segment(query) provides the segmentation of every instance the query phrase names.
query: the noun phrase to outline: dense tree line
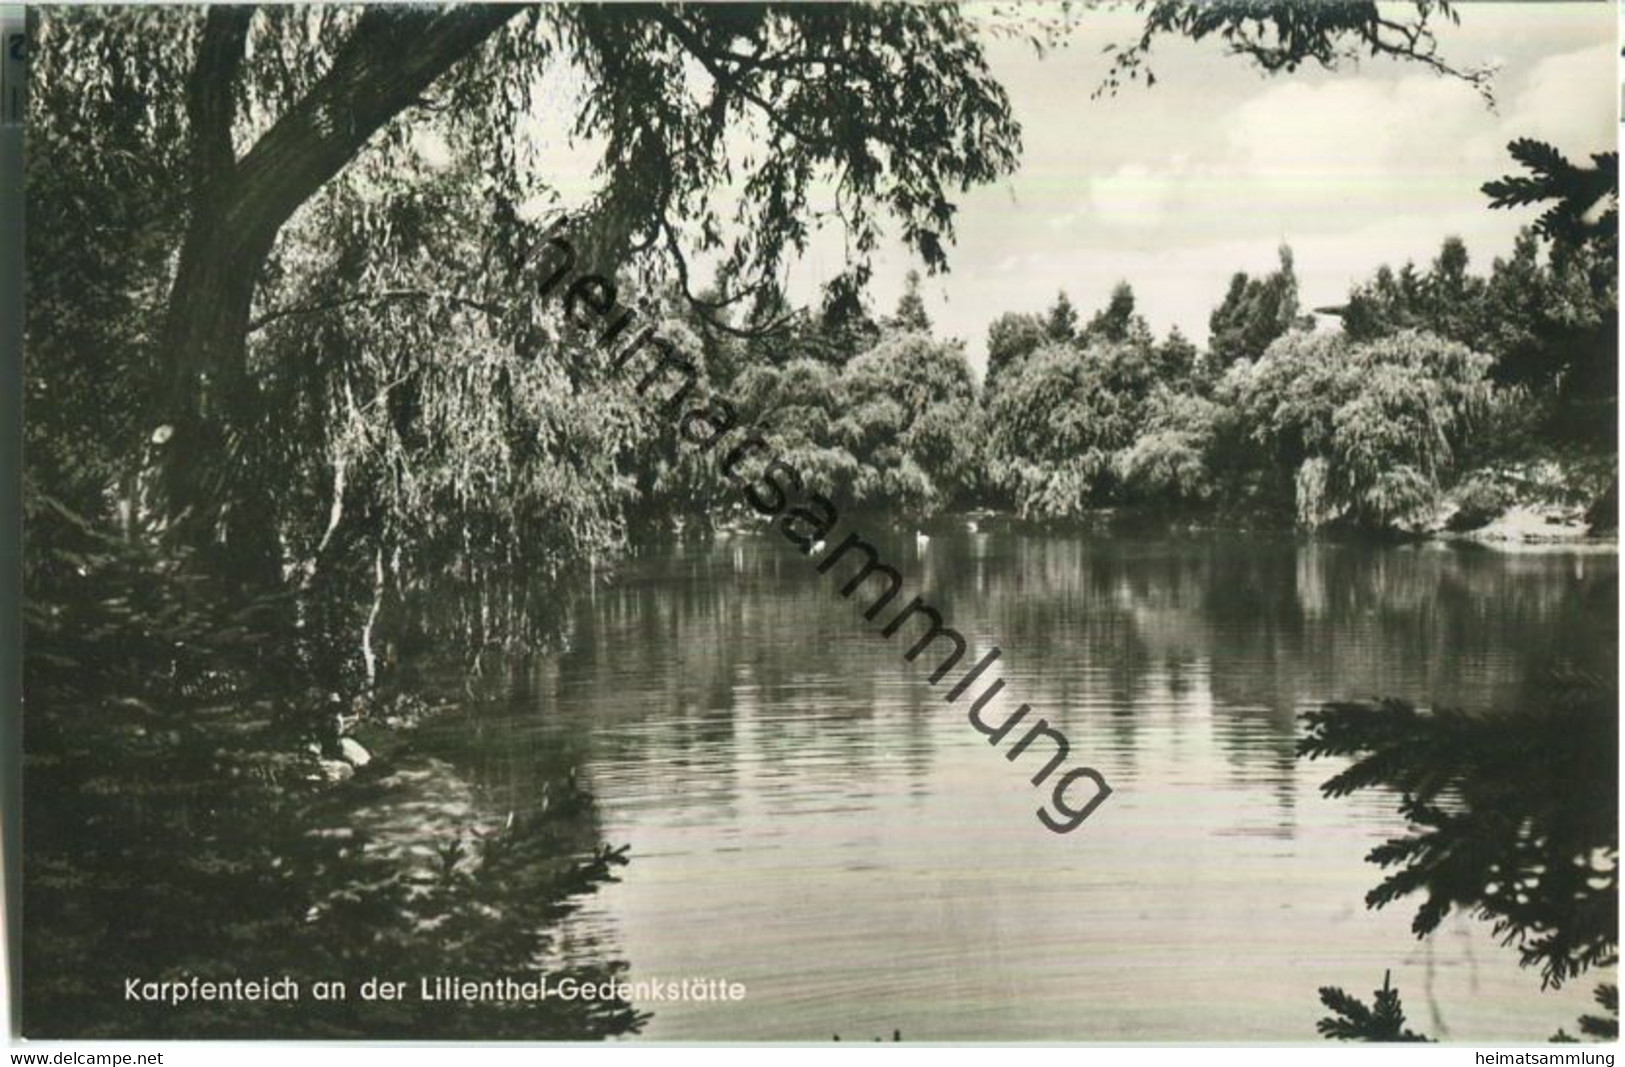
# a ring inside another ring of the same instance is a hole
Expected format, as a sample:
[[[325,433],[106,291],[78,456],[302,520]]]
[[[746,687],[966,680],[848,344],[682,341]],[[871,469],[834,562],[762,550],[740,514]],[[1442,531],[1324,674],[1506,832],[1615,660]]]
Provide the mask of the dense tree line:
[[[1611,252],[1590,241],[1547,240],[1528,228],[1484,276],[1471,274],[1463,242],[1449,237],[1429,269],[1385,267],[1353,288],[1345,305],[1320,310],[1342,322],[1321,325],[1299,305],[1291,250],[1282,248],[1279,269],[1257,279],[1238,272],[1214,308],[1205,351],[1174,330],[1159,340],[1135,308],[1134,290],[1125,282],[1084,323],[1065,292],[1046,311],[1003,313],[988,327],[986,376],[974,383],[959,345],[934,339],[913,282],[894,315],[842,334],[867,343],[847,348],[812,324],[734,364],[752,368],[738,380],[753,409],[836,498],[916,521],[957,505],[1002,506],[1034,519],[1075,519],[1102,507],[1180,509],[1257,522],[1398,532],[1482,523],[1513,502],[1586,504],[1604,493],[1612,469],[1616,301]]]

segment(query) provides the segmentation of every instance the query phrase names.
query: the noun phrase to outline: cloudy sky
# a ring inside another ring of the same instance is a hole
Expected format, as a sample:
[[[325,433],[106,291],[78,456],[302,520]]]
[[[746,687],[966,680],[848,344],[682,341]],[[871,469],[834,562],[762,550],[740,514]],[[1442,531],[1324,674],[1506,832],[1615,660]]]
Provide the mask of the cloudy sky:
[[[1280,243],[1293,247],[1305,307],[1334,304],[1383,263],[1427,262],[1448,234],[1465,239],[1476,271],[1483,273],[1538,211],[1490,211],[1479,186],[1514,169],[1505,147],[1518,136],[1549,140],[1578,160],[1615,145],[1619,97],[1614,3],[1460,3],[1461,26],[1439,26],[1441,56],[1459,68],[1496,66],[1494,110],[1471,85],[1412,63],[1374,59],[1333,72],[1310,69],[1269,77],[1217,44],[1160,38],[1153,50],[1156,87],[1126,86],[1116,97],[1091,98],[1110,64],[1103,45],[1132,42],[1142,21],[1130,10],[1083,10],[1064,45],[1039,60],[1024,40],[988,35],[989,59],[1023,127],[1024,152],[1016,175],[962,196],[950,273],[926,280],[927,305],[940,334],[964,340],[972,362],[982,368],[988,323],[1005,311],[1042,311],[1063,288],[1086,318],[1122,279],[1133,284],[1140,308],[1160,335],[1175,324],[1200,344],[1233,272],[1273,270]],[[566,70],[555,70],[537,85],[541,105],[528,123],[539,166],[566,207],[580,207],[597,191],[602,145],[573,138],[567,126],[584,86]],[[844,264],[840,231],[826,229],[788,275],[791,297],[809,303]],[[894,307],[912,260],[894,243],[879,256],[870,296],[883,313]],[[1019,9],[1053,19],[1057,8],[1034,2]],[[984,21],[996,10],[973,1],[965,10]],[[745,152],[751,135],[741,131],[737,150]]]
[[[1493,112],[1472,87],[1411,64],[1369,60],[1356,69],[1267,76],[1212,44],[1159,40],[1152,57],[1158,85],[1126,87],[1117,97],[1089,98],[1107,68],[1102,45],[1133,39],[1133,14],[1084,12],[1067,46],[1038,61],[1023,42],[989,41],[993,70],[1005,85],[1024,129],[1024,158],[1016,176],[963,198],[950,275],[927,279],[928,307],[941,334],[962,338],[980,367],[988,322],[1006,310],[1041,310],[1064,288],[1086,317],[1120,278],[1133,283],[1141,308],[1160,333],[1175,324],[1196,340],[1205,340],[1209,313],[1235,270],[1271,270],[1282,241],[1293,247],[1306,305],[1339,303],[1351,284],[1385,262],[1427,261],[1449,233],[1465,239],[1478,272],[1487,269],[1533,212],[1490,212],[1478,186],[1513,169],[1504,148],[1519,135],[1549,140],[1579,158],[1614,145],[1618,99],[1614,4],[1464,4],[1461,26],[1441,28],[1441,53],[1458,66],[1498,64]],[[880,261],[872,296],[880,310],[893,307],[910,261],[895,247]],[[839,241],[821,241],[792,279],[803,294],[838,265]]]

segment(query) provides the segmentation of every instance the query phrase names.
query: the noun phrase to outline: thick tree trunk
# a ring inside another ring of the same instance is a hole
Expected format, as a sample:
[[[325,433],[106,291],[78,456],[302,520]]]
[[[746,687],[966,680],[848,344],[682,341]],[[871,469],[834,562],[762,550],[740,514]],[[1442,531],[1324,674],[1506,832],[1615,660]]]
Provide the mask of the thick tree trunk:
[[[226,397],[237,399],[245,380],[246,315],[253,285],[249,264],[233,265],[221,226],[222,211],[230,197],[235,163],[231,135],[235,114],[235,89],[254,12],[250,7],[212,7],[207,14],[187,89],[186,104],[191,136],[188,182],[192,196],[192,212],[167,310],[162,352],[169,362],[158,417],[170,433],[162,451],[162,501],[173,531],[186,544],[217,557],[225,542],[235,555],[241,538],[228,538],[221,526],[230,508],[217,508],[230,489],[225,430],[227,426]],[[248,577],[229,565],[220,569]]]
[[[445,8],[370,8],[362,15],[327,72],[239,161],[231,150],[237,82],[254,9],[220,5],[209,9],[188,91],[193,209],[167,311],[164,352],[169,364],[157,424],[170,427],[163,460],[164,507],[176,534],[245,585],[271,589],[281,584],[273,485],[256,483],[253,452],[258,422],[276,416],[260,403],[246,361],[249,315],[254,289],[278,233],[294,212],[347,164],[379,128],[415,102],[435,79],[525,8],[506,4]]]
[[[166,350],[172,362],[166,393],[166,422],[173,432],[165,447],[164,494],[174,532],[182,542],[203,553],[205,563],[252,589],[273,589],[280,581],[280,554],[275,541],[276,521],[268,485],[256,485],[256,423],[267,415],[247,371],[246,344],[250,303],[272,241],[263,236],[245,247],[222,226],[215,211],[200,204],[185,244],[168,308]]]

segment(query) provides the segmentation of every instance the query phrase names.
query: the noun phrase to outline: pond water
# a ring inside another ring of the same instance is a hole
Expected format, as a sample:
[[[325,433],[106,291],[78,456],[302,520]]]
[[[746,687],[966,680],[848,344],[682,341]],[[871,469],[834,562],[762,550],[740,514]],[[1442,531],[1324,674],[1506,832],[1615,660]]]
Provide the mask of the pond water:
[[[740,535],[646,552],[569,601],[562,653],[488,663],[483,697],[434,722],[417,744],[472,783],[473,796],[491,812],[535,809],[566,751],[590,792],[603,842],[629,846],[630,865],[564,923],[554,950],[617,955],[631,979],[701,977],[745,983],[741,1003],[636,1003],[652,1014],[641,1036],[664,1039],[868,1040],[897,1031],[911,1039],[1316,1041],[1317,987],[1336,984],[1366,999],[1391,969],[1413,1027],[1443,1039],[1543,1039],[1588,1008],[1596,974],[1548,994],[1481,922],[1454,915],[1426,942],[1408,932],[1416,901],[1370,913],[1362,899],[1380,875],[1362,856],[1401,826],[1390,795],[1324,799],[1317,788],[1342,764],[1296,760],[1297,715],[1327,700],[1386,697],[1521,715],[1553,666],[1616,672],[1617,557],[1610,551],[1501,552],[1436,546],[1382,547],[1256,535],[1110,536],[951,530],[928,539],[875,531],[881,553],[981,651],[997,643],[1008,693],[1065,730],[1079,759],[1104,773],[1116,792],[1072,835],[1053,834],[1034,815],[1047,796],[975,731],[926,681],[928,656],[913,664],[777,534]]]

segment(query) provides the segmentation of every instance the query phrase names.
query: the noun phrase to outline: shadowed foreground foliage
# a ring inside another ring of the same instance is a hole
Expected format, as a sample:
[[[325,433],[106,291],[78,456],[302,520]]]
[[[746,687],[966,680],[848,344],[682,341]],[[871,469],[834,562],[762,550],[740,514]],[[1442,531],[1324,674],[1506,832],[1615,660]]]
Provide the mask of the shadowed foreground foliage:
[[[1517,947],[1522,967],[1539,967],[1545,989],[1618,961],[1617,701],[1609,681],[1589,676],[1560,676],[1539,691],[1536,705],[1516,713],[1477,715],[1443,709],[1425,713],[1402,701],[1332,704],[1303,716],[1307,732],[1297,745],[1300,758],[1348,757],[1353,763],[1323,784],[1322,793],[1333,798],[1376,787],[1397,792],[1408,831],[1374,848],[1366,859],[1388,873],[1366,896],[1366,906],[1377,909],[1414,894],[1423,897],[1411,927],[1419,939],[1432,933],[1454,908],[1489,922],[1502,943]],[[1393,1030],[1372,1020],[1400,1018],[1396,991],[1389,1005],[1386,980],[1376,1013],[1360,1014],[1357,1001],[1335,988],[1322,989],[1322,1000],[1348,1021],[1322,1020],[1321,1029],[1328,1037],[1395,1040],[1366,1034]],[[1606,1007],[1617,996],[1609,984],[1598,989],[1598,1001]],[[1580,1029],[1591,1035],[1608,1022],[1586,1017]]]
[[[1406,1028],[1404,1015],[1397,988],[1390,987],[1390,973],[1385,972],[1383,987],[1375,991],[1372,1007],[1336,987],[1322,987],[1319,992],[1322,1003],[1335,1014],[1317,1021],[1317,1031],[1329,1040],[1384,1042],[1425,1042],[1429,1039]]]
[[[552,805],[507,817],[421,802],[418,784],[433,765],[411,774],[362,770],[338,786],[324,782],[317,756],[325,739],[308,734],[309,715],[281,703],[290,664],[261,604],[236,608],[188,563],[100,533],[55,501],[32,496],[28,528],[49,547],[31,555],[28,577],[27,718],[24,898],[28,981],[24,988],[24,1026],[35,1037],[601,1037],[636,1030],[641,1018],[624,1002],[418,1004],[415,994],[418,975],[532,978],[551,948],[554,927],[627,859],[597,842],[589,795],[577,786],[565,752]],[[175,1005],[124,1003],[124,979],[185,980],[194,975],[206,980],[290,976],[304,987],[300,1002]],[[417,859],[348,817],[355,809],[393,805],[409,810],[433,858]],[[414,994],[402,1003],[368,1003],[354,993],[358,983],[371,976],[406,979]],[[598,982],[622,971],[622,963],[550,964],[549,972]],[[342,1002],[313,1001],[310,981],[347,979],[352,997]]]

